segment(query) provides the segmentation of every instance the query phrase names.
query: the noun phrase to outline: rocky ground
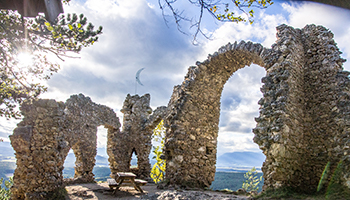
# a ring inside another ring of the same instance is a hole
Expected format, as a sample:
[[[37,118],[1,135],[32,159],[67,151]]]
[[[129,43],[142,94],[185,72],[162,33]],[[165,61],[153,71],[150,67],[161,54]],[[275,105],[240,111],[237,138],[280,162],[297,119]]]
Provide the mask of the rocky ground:
[[[102,200],[122,199],[126,200],[143,199],[158,200],[156,199],[173,200],[205,200],[203,199],[212,200],[216,199],[231,200],[244,200],[249,199],[249,197],[223,193],[219,192],[212,191],[174,190],[163,190],[157,189],[156,185],[150,184],[141,187],[144,191],[143,194],[137,191],[132,187],[123,187],[118,191],[114,193],[109,188],[107,183],[90,183],[88,184],[83,184],[66,186],[67,194],[66,200],[83,200],[87,199],[91,200],[104,199]]]

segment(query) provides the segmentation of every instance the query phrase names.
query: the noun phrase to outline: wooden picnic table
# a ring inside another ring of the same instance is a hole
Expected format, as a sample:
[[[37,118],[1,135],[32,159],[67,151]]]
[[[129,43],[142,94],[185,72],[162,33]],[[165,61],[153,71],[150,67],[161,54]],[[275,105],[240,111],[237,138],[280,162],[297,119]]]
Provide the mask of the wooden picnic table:
[[[108,184],[111,189],[116,188],[114,192],[123,186],[133,186],[136,190],[141,192],[142,194],[143,192],[143,191],[140,186],[148,184],[146,183],[148,182],[140,179],[135,179],[136,177],[136,175],[130,172],[118,172],[116,177],[114,178],[116,179],[107,179]],[[122,185],[123,184],[125,185]]]

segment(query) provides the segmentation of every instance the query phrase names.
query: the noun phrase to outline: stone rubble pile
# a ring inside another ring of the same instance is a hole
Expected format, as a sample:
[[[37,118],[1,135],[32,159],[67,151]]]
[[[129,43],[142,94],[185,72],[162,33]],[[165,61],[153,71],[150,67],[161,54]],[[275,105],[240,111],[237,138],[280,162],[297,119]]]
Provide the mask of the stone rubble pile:
[[[213,192],[200,191],[196,191],[176,190],[167,190],[160,192],[155,193],[157,194],[142,196],[141,199],[156,200],[208,200],[245,200],[252,199],[249,197],[240,196],[229,194],[225,194]]]

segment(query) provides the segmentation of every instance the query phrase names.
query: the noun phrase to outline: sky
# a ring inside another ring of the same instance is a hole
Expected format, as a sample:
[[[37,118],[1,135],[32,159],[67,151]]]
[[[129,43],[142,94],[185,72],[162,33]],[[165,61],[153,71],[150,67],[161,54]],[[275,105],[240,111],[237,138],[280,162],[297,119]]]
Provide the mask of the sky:
[[[222,46],[228,43],[242,40],[260,43],[266,47],[270,47],[276,40],[276,25],[285,24],[298,28],[302,28],[308,24],[323,25],[334,33],[335,40],[345,59],[350,60],[350,10],[309,2],[297,2],[275,1],[275,5],[263,10],[256,10],[255,22],[251,25],[244,23],[219,23],[206,15],[202,29],[211,36],[210,40],[198,37],[198,45],[194,45],[188,25],[184,24],[183,29],[187,35],[178,31],[175,23],[168,17],[169,23],[165,23],[160,9],[156,0],[72,0],[69,6],[64,6],[65,13],[83,13],[96,27],[103,26],[103,34],[99,37],[99,41],[90,47],[83,49],[78,58],[65,60],[59,63],[61,67],[60,71],[47,82],[48,92],[40,97],[65,101],[70,95],[82,93],[91,98],[94,102],[108,106],[114,110],[122,123],[122,115],[119,111],[127,94],[135,94],[135,74],[140,68],[145,68],[140,75],[140,80],[144,86],[137,85],[137,94],[142,95],[149,93],[151,97],[151,107],[166,106],[169,100],[175,85],[181,84],[187,72],[188,67],[195,65],[196,61],[204,61],[208,54],[212,54]],[[233,75],[226,84],[222,96],[218,143],[218,157],[226,152],[245,151],[261,152],[258,146],[251,140],[254,136],[252,130],[256,124],[254,120],[259,114],[258,100],[263,96],[260,91],[261,79],[265,74],[265,70],[261,66],[252,65],[240,70]],[[9,142],[8,137],[19,121],[1,119],[0,128],[0,137]],[[106,131],[100,127],[98,134],[98,147],[106,147]],[[197,11],[189,8],[191,16],[199,16]],[[348,61],[343,65],[345,70],[350,71],[350,65]]]

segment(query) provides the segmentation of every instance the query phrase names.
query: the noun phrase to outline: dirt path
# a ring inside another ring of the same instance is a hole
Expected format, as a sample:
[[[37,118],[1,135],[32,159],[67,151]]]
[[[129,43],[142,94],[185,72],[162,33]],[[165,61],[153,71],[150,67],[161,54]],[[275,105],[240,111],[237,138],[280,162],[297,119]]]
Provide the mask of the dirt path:
[[[247,197],[210,191],[202,191],[162,190],[157,189],[156,185],[150,184],[141,187],[144,191],[143,194],[137,191],[132,187],[123,187],[118,191],[113,194],[113,190],[110,190],[107,183],[90,183],[88,184],[84,184],[65,186],[68,193],[66,200],[83,200],[87,199],[92,200],[103,200],[122,199],[126,200],[143,199],[148,199],[152,200],[161,199],[167,199],[171,200],[180,199],[221,199],[230,200],[228,199],[242,200],[247,199]]]
[[[66,200],[76,200],[89,199],[93,200],[98,199],[104,199],[108,200],[113,199],[140,199],[142,195],[143,196],[151,192],[154,193],[154,190],[156,190],[156,186],[155,185],[151,185],[145,186],[142,187],[146,194],[142,194],[134,189],[133,187],[123,187],[118,191],[116,191],[113,195],[113,191],[108,187],[108,183],[99,183],[101,184],[93,183],[89,183],[87,184],[83,184],[66,186],[66,189],[68,193],[68,198],[67,196]]]

